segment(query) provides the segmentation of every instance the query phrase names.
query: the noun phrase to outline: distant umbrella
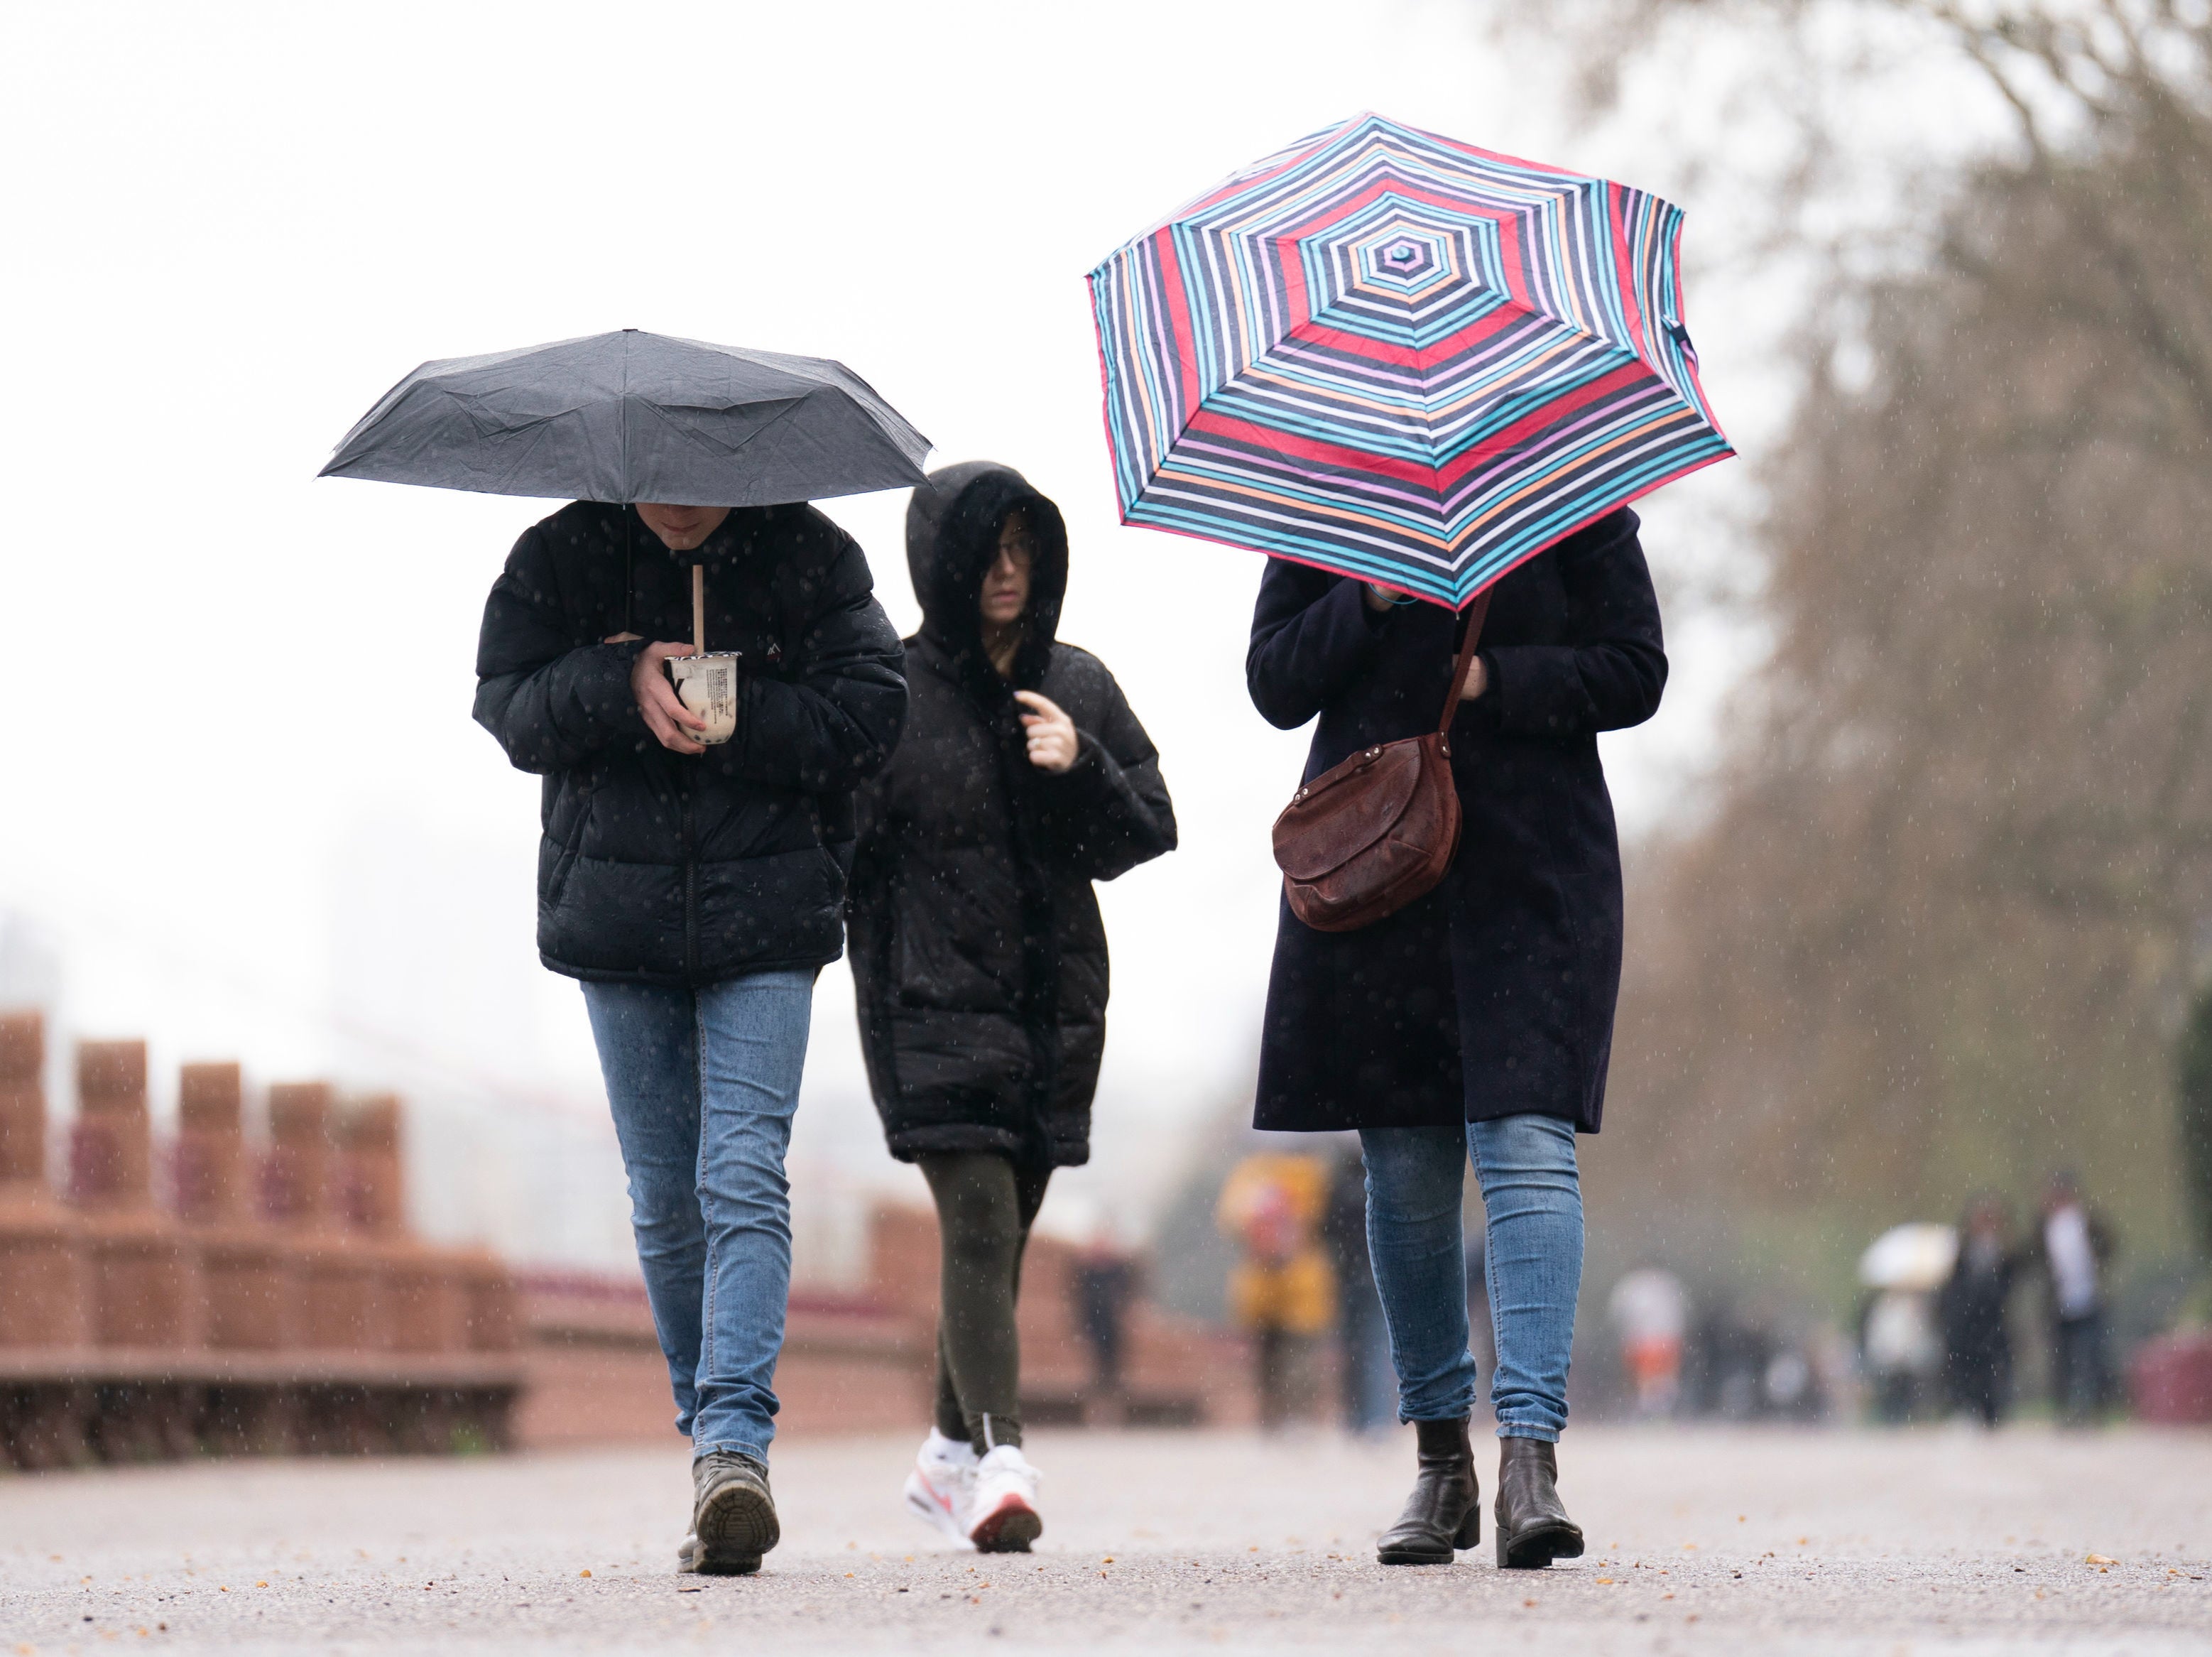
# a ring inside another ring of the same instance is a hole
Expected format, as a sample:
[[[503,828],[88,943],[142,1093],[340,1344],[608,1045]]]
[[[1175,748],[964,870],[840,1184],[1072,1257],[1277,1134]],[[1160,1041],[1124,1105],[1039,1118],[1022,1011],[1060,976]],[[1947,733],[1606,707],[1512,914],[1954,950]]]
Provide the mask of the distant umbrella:
[[[1103,372],[1108,432],[1123,521],[1238,545],[1459,606],[1521,561],[1633,497],[1733,453],[1705,402],[1682,314],[1676,267],[1680,210],[1646,192],[1486,151],[1367,114],[1310,137],[1233,176],[1110,255],[1090,276]]]
[[[1929,1292],[1942,1287],[1952,1274],[1958,1252],[1958,1235],[1951,1226],[1929,1222],[1913,1222],[1896,1226],[1879,1237],[1863,1254],[1857,1269],[1861,1282],[1869,1288]]]
[[[627,330],[514,350],[425,362],[393,387],[342,441],[321,473],[498,494],[605,502],[740,507],[795,503],[920,484],[930,443],[860,378],[835,361],[734,348]]]

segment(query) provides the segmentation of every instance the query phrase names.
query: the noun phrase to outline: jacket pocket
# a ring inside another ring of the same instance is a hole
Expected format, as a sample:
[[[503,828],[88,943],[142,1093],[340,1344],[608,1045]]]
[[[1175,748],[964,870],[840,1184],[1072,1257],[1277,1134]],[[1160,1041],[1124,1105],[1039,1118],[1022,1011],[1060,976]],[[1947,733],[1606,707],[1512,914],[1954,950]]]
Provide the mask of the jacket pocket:
[[[578,859],[578,848],[574,841],[564,847],[548,836],[541,838],[539,856],[538,896],[541,915],[549,917],[559,909]]]

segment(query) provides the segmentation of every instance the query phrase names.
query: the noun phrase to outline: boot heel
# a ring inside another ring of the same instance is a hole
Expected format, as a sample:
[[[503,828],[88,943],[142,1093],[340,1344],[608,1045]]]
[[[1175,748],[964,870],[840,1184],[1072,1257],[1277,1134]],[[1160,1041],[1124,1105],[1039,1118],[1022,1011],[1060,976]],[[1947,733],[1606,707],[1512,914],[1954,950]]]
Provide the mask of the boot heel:
[[[1501,1524],[1493,1526],[1494,1545],[1496,1565],[1500,1569],[1510,1569],[1509,1550],[1506,1528]]]
[[[1481,1527],[1481,1516],[1479,1498],[1476,1502],[1470,1505],[1454,1538],[1454,1549],[1463,1550],[1474,1549],[1480,1544]]]

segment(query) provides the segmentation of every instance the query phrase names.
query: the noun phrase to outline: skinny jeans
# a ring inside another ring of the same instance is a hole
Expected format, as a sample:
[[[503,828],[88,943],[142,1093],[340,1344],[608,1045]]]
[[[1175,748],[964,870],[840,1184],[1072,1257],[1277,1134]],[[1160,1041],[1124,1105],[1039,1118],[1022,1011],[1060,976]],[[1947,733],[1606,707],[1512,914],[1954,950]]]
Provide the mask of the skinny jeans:
[[[695,990],[588,981],[582,986],[627,1174],[638,1254],[677,1408],[676,1428],[691,1437],[695,1456],[731,1451],[765,1462],[779,1404],[771,1383],[783,1338],[791,1268],[791,1237],[785,1161],[810,1032],[814,972],[795,969],[758,973]]]
[[[1051,1169],[1042,1163],[1018,1162],[999,1152],[924,1153],[916,1159],[931,1190],[939,1217],[941,1246],[941,1284],[935,1416],[937,1429],[946,1437],[969,1441],[979,1455],[1000,1444],[1020,1445],[1019,1348],[1016,1314],[1021,1264],[1031,1226],[1042,1204]]]
[[[1573,1124],[1559,1118],[1524,1114],[1449,1127],[1362,1129],[1370,1251],[1400,1385],[1400,1421],[1462,1420],[1471,1414],[1479,1380],[1469,1338],[1462,1206],[1465,1170],[1473,1161],[1486,1213],[1486,1276],[1497,1354],[1491,1395],[1498,1435],[1556,1441],[1569,1415],[1565,1392],[1583,1250],[1583,1223]]]

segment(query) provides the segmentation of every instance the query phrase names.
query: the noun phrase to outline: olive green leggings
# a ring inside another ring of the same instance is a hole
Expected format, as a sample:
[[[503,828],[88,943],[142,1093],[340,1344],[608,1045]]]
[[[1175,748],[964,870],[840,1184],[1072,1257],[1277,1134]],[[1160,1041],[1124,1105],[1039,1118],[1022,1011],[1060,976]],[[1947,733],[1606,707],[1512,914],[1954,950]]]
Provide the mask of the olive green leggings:
[[[1019,1352],[1016,1316],[1021,1259],[1052,1170],[994,1152],[924,1153],[917,1160],[932,1191],[939,1221],[941,1241],[941,1304],[938,1342],[937,1429],[948,1438],[966,1438],[980,1455],[996,1445],[1022,1443],[1019,1409]]]

